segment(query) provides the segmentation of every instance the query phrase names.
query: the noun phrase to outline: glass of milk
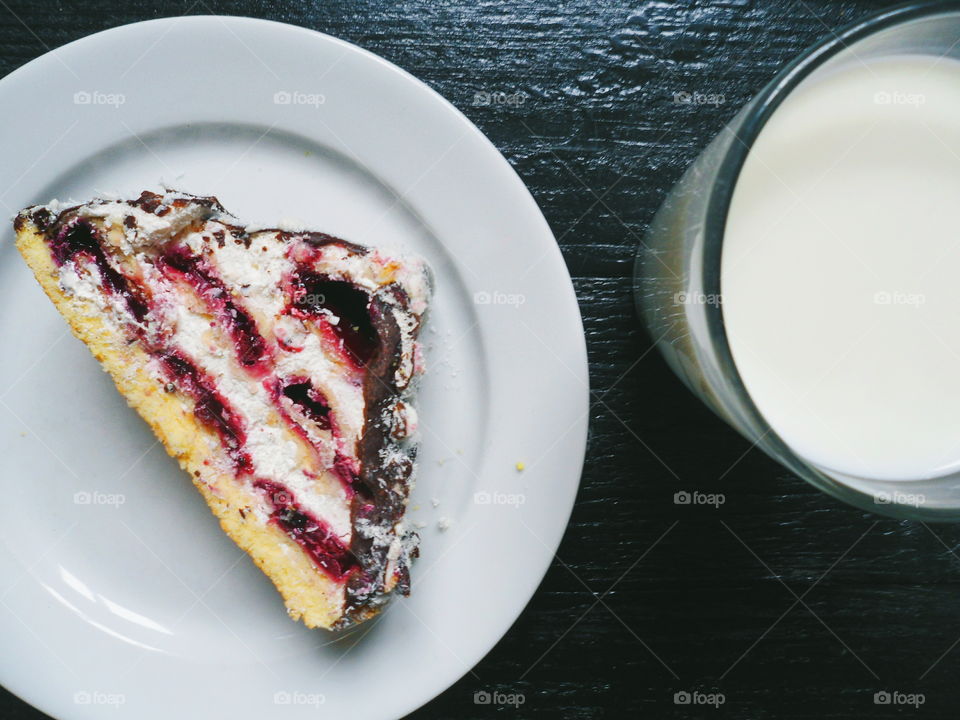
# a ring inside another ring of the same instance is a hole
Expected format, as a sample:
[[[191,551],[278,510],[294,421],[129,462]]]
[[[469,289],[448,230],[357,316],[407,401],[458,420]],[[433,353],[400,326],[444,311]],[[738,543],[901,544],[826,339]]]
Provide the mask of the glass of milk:
[[[687,171],[658,212],[637,258],[636,295],[640,312],[672,368],[704,402],[760,448],[813,485],[859,507],[896,516],[923,519],[960,519],[960,3],[939,3],[897,8],[851,26],[791,63],[736,116]]]

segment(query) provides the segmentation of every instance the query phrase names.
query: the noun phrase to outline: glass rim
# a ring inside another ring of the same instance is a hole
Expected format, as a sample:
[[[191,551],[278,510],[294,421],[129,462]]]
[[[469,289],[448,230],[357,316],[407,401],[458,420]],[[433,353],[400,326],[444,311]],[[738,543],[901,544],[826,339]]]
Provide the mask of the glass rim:
[[[729,123],[723,131],[733,132],[734,138],[721,159],[715,181],[710,188],[705,212],[703,261],[701,283],[707,296],[721,297],[720,279],[721,261],[726,223],[735,187],[748,154],[770,117],[799,84],[825,63],[857,42],[880,31],[912,21],[943,14],[960,13],[960,0],[925,0],[901,5],[871,14],[844,27],[810,47],[792,60],[752,99],[738,129],[734,133]],[[757,408],[746,388],[733,359],[724,325],[721,302],[705,307],[707,335],[721,370],[737,395],[749,422],[761,431],[754,445],[771,444],[777,454],[790,460],[794,471],[797,466],[805,470],[800,477],[818,489],[844,502],[868,511],[906,519],[943,521],[960,520],[960,503],[955,507],[931,507],[896,504],[877,504],[875,495],[831,477],[793,451],[772,428]]]

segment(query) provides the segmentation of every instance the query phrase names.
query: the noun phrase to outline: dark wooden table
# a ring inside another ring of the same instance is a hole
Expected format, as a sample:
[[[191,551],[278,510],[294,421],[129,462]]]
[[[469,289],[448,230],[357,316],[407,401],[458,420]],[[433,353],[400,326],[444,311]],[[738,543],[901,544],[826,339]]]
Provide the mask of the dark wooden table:
[[[698,717],[773,718],[956,717],[960,704],[954,677],[960,670],[960,528],[891,521],[842,506],[783,471],[709,413],[669,373],[634,314],[631,290],[632,259],[641,236],[668,188],[720,127],[794,54],[848,22],[887,4],[869,2],[708,0],[681,2],[568,2],[447,0],[391,2],[162,1],[149,10],[103,0],[53,3],[0,0],[0,75],[65,42],[123,23],[187,13],[246,14],[303,25],[357,43],[413,73],[454,103],[493,140],[527,183],[554,230],[574,280],[586,329],[594,394],[591,435],[580,495],[556,561],[527,610],[498,646],[462,680],[412,718],[676,718]],[[723,493],[726,502],[717,509],[674,504],[679,490]],[[526,702],[519,708],[474,704],[475,691],[522,693]],[[1,720],[45,717],[4,692],[0,697]],[[875,704],[875,692],[922,693],[921,707]],[[674,702],[676,692],[723,693],[720,708]],[[475,105],[476,93],[516,94],[523,102]],[[719,96],[706,105],[677,103],[677,92]]]

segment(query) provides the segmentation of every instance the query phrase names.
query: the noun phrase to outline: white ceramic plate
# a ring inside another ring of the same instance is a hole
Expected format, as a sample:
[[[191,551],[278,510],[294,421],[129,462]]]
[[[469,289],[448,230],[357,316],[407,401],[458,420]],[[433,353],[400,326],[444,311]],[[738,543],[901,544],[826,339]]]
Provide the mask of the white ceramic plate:
[[[412,519],[425,524],[411,598],[395,602],[378,620],[339,636],[305,629],[287,618],[278,594],[249,560],[222,534],[200,497],[47,301],[14,249],[9,225],[0,234],[0,648],[0,683],[56,718],[273,718],[304,717],[395,718],[411,711],[457,681],[499,640],[534,593],[563,534],[578,486],[585,447],[588,399],[585,345],[574,292],[551,232],[527,190],[495,148],[455,108],[413,77],[357,47],[302,28],[241,18],[195,17],[144,22],[97,34],[49,53],[0,81],[0,209],[7,218],[29,204],[106,193],[133,195],[163,183],[197,194],[213,194],[245,221],[270,223],[288,217],[359,242],[407,248],[428,257],[438,281],[429,331],[424,334],[429,370],[421,393],[422,451]]]

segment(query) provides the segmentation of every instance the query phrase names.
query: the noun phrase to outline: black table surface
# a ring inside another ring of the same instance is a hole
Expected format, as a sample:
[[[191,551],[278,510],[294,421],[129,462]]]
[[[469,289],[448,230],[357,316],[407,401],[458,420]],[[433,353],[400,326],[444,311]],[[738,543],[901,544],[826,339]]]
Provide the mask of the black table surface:
[[[631,286],[632,259],[652,215],[677,177],[722,125],[795,54],[843,25],[885,5],[869,2],[710,0],[668,2],[429,0],[351,2],[163,1],[144,6],[102,0],[50,3],[0,0],[0,75],[66,42],[122,23],[183,14],[240,14],[294,23],[352,41],[413,73],[459,107],[499,148],[529,187],[554,231],[572,276],[585,325],[593,390],[589,446],[578,500],[557,557],[528,608],[495,649],[454,686],[411,716],[415,718],[621,718],[625,717],[848,718],[908,716],[955,717],[960,704],[954,678],[960,670],[960,527],[888,520],[841,505],[783,470],[712,415],[672,377],[634,313]],[[7,693],[0,691],[0,719],[46,717]],[[679,490],[724,494],[720,508],[674,504]],[[520,707],[473,702],[479,691],[524,695]],[[715,96],[707,103],[677,103],[678,92]],[[877,692],[902,693],[889,704],[877,703]],[[678,703],[677,693],[700,693],[691,704]],[[478,92],[509,101],[478,104]],[[917,705],[896,704],[912,694]],[[700,704],[712,695],[720,707]]]

